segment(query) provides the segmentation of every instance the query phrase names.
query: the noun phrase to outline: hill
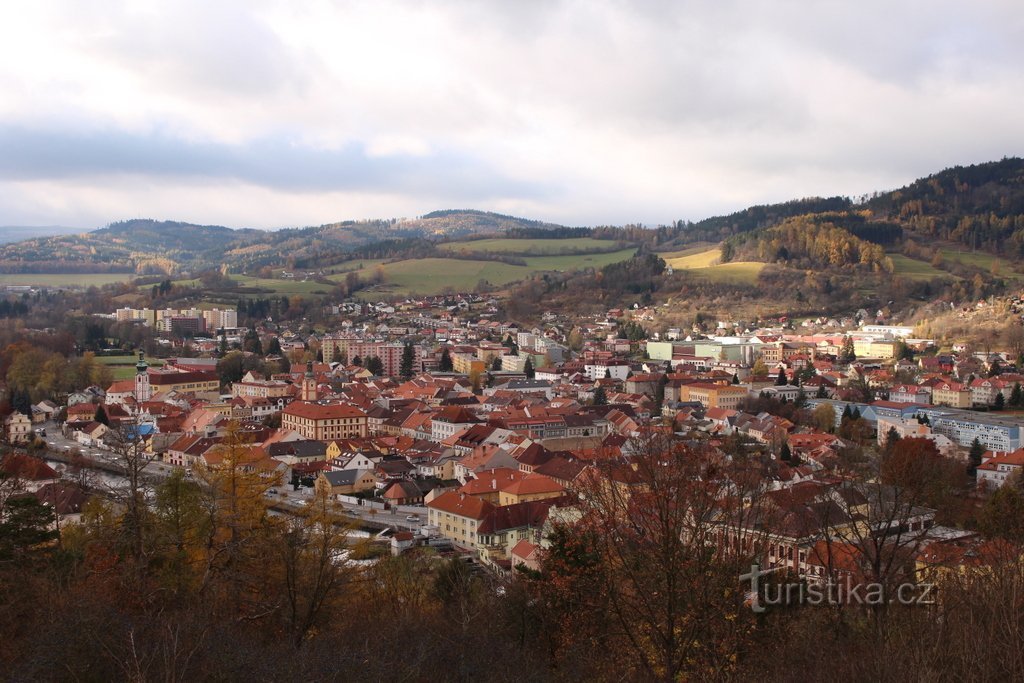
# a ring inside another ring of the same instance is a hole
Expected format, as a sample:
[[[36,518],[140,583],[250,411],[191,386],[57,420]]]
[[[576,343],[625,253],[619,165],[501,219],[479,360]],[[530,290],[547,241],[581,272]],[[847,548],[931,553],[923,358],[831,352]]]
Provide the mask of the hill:
[[[453,239],[483,234],[497,234],[516,229],[557,229],[561,226],[480,211],[439,211],[414,219],[345,221],[310,227],[271,231],[142,219],[117,222],[91,232],[36,237],[0,245],[0,273],[39,273],[84,274],[89,273],[180,274],[227,265],[234,272],[246,271],[269,265],[292,268],[312,262],[343,261],[352,252],[368,245],[394,240]]]

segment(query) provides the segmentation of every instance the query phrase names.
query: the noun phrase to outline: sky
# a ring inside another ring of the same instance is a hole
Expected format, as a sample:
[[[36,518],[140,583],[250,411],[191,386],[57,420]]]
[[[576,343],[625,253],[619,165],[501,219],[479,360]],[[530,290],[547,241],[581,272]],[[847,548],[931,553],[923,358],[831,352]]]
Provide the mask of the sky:
[[[97,2],[32,0],[0,8],[0,225],[62,225],[89,230],[125,218],[151,218],[269,229],[365,218],[409,218],[442,208],[475,208],[570,225],[661,224],[731,212],[755,204],[812,196],[857,195],[892,189],[944,168],[1024,155],[1024,23],[1019,0],[751,1],[505,0],[344,1],[200,0]]]

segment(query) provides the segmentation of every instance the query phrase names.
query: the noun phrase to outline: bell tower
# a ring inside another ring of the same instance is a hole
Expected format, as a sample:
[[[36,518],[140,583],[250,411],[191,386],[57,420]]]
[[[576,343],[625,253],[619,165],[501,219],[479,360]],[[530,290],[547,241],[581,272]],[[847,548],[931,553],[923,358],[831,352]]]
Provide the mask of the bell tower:
[[[152,393],[148,373],[148,364],[145,360],[144,356],[144,352],[140,351],[139,356],[139,360],[136,366],[135,387],[134,396],[137,402],[140,403],[150,400]]]
[[[313,362],[308,360],[305,373],[301,387],[301,400],[306,401],[316,401],[318,398],[317,383],[313,370]]]

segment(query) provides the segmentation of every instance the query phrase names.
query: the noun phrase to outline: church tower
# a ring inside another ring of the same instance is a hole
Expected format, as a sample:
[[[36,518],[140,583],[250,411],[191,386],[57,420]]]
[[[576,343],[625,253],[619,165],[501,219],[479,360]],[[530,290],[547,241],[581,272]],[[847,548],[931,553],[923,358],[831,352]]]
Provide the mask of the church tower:
[[[139,360],[136,366],[137,373],[135,377],[135,387],[134,396],[137,402],[140,403],[150,400],[152,393],[148,373],[148,364],[145,360],[144,353],[140,351],[139,356]]]
[[[305,374],[301,386],[301,400],[306,401],[316,401],[318,397],[317,382],[313,370],[313,362],[308,360]]]

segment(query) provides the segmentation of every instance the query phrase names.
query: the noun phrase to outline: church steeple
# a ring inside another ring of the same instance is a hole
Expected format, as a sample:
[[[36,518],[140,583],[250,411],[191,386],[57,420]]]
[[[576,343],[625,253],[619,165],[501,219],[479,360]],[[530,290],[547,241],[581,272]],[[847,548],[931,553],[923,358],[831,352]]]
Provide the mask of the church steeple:
[[[307,361],[306,370],[301,387],[301,400],[306,401],[316,401],[318,397],[317,383],[313,369],[313,365],[312,361]]]
[[[136,365],[135,388],[134,396],[137,402],[141,403],[150,400],[151,396],[151,388],[148,375],[148,364],[145,359],[143,350],[139,352],[139,359]]]

